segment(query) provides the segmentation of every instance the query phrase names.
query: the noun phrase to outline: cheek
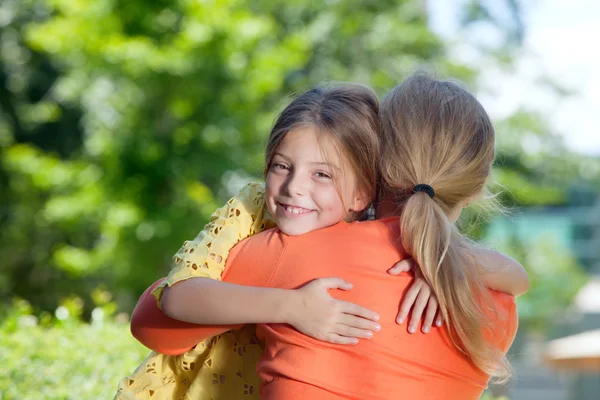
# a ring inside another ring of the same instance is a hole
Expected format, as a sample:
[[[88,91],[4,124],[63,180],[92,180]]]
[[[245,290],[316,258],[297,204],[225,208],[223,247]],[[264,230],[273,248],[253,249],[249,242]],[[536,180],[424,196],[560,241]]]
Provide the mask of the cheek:
[[[321,204],[323,209],[334,214],[339,215],[345,213],[345,209],[343,201],[335,187],[329,187],[328,190],[321,192],[320,199]]]
[[[360,211],[355,209],[356,207],[360,207],[362,204],[357,204],[356,200],[359,193],[359,189],[356,183],[356,176],[347,176],[344,182],[343,191],[342,189],[343,196],[343,200],[345,209],[347,210]]]
[[[279,182],[277,175],[273,174],[268,174],[265,183],[265,193],[267,206],[272,213],[272,208],[275,201],[274,198],[278,193],[281,186],[281,182]]]
[[[268,193],[274,194],[278,192],[280,188],[283,181],[281,176],[278,175],[272,172],[268,173],[265,181],[265,186],[267,194],[270,194]]]

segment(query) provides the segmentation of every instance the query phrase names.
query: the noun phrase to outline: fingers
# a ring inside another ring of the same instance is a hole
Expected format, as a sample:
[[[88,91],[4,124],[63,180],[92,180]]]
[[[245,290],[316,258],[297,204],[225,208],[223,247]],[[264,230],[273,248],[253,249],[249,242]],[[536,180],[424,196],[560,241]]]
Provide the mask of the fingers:
[[[441,327],[443,324],[443,316],[441,312],[438,312],[438,314],[436,320],[436,325],[437,327]]]
[[[357,344],[359,338],[368,339],[372,338],[374,333],[373,330],[378,331],[380,328],[378,324],[374,324],[378,326],[372,326],[374,323],[364,319],[347,315],[346,317],[333,327],[331,332],[327,335],[326,340],[332,343],[345,344]]]
[[[438,303],[436,297],[432,295],[429,299],[427,306],[425,317],[422,327],[422,332],[427,334],[430,330],[436,316],[438,309]]]
[[[422,282],[417,280],[411,286],[406,293],[400,307],[399,313],[396,320],[397,324],[402,324],[406,319],[418,295],[421,290]]]
[[[330,333],[325,339],[325,341],[336,344],[351,345],[353,345],[358,343],[358,339],[354,337],[350,337],[342,336],[334,333]]]
[[[353,303],[343,301],[339,301],[340,309],[343,313],[360,317],[373,321],[378,321],[380,316],[376,313],[368,309]]]
[[[373,334],[371,330],[364,329],[360,329],[345,325],[339,323],[334,329],[334,333],[338,335],[347,337],[356,338],[363,338],[368,339],[372,338]]]
[[[409,324],[408,331],[412,333],[416,332],[418,324],[423,314],[423,312],[428,303],[431,293],[431,291],[427,285],[423,285],[415,301],[412,311],[411,319]]]
[[[394,275],[398,275],[403,272],[407,272],[412,270],[415,268],[416,264],[412,258],[409,258],[402,260],[397,263],[389,270],[388,271],[389,274]]]
[[[352,288],[352,284],[340,278],[330,277],[332,278],[320,278],[316,280],[316,281],[326,289],[336,289],[349,290]]]
[[[378,332],[381,328],[380,324],[363,318],[357,317],[352,315],[344,314],[339,318],[339,323],[349,327],[357,328],[362,330],[366,330]]]

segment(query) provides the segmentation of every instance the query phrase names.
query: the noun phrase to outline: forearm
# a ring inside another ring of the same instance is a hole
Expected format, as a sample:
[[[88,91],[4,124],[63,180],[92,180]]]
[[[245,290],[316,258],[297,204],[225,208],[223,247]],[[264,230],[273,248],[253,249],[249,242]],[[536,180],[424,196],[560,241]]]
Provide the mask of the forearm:
[[[494,250],[479,247],[476,251],[482,271],[483,282],[488,288],[507,293],[516,297],[525,293],[529,287],[529,280],[527,272],[522,265],[515,260],[501,253]]]
[[[178,320],[196,324],[225,325],[255,323],[288,323],[291,305],[296,296],[293,290],[245,286],[202,278],[191,278],[176,284],[166,290],[163,296],[161,306],[164,313],[170,317]]]
[[[154,288],[165,279],[158,281],[148,289],[144,293],[140,298],[133,312],[131,319],[131,333],[138,341],[147,347],[160,353],[171,355],[183,354],[201,341],[231,329],[239,328],[241,326],[213,326],[197,325],[191,324],[170,318],[163,313],[159,308],[155,298],[151,293]]]

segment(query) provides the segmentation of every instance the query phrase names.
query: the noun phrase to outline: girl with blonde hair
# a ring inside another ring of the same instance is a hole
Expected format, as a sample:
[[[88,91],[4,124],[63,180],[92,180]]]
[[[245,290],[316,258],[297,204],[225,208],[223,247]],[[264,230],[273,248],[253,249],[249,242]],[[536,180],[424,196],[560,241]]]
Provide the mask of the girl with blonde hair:
[[[213,215],[210,221],[195,240],[186,242],[174,258],[174,266],[167,279],[142,295],[158,312],[152,326],[160,331],[162,312],[156,308],[156,299],[166,305],[165,311],[185,320],[194,319],[195,303],[185,299],[177,305],[177,292],[189,285],[194,287],[205,279],[220,279],[231,248],[242,239],[275,226],[288,235],[299,235],[344,221],[352,221],[360,217],[376,196],[379,165],[379,134],[378,99],[373,91],[361,85],[339,84],[315,88],[299,95],[280,114],[273,127],[265,151],[265,184],[251,183]],[[254,370],[263,352],[262,342],[256,339],[256,326],[244,326],[224,333],[209,340],[196,340],[192,330],[180,329],[176,348],[161,348],[163,354],[152,353],[133,374],[120,381],[116,399],[142,398],[165,399],[187,396],[197,399],[232,399],[242,395],[256,398],[260,382]],[[293,310],[291,324],[306,335],[331,343],[354,344],[361,338],[369,338],[379,326],[374,312],[351,302],[338,301],[329,296],[326,290],[337,288],[349,290],[349,284],[339,279],[315,280],[303,293],[305,308]],[[413,291],[419,292],[419,301],[403,302],[402,312],[406,314],[414,302],[419,306],[412,313],[413,326],[426,308],[425,330],[432,325],[436,314],[437,304],[427,284],[416,278]],[[273,321],[272,310],[279,302],[260,302],[261,296],[251,298],[252,311],[244,310],[244,323],[254,313],[256,322]],[[132,321],[132,332],[150,348],[156,348],[145,330],[135,328],[139,307]],[[234,315],[219,311],[220,316],[229,316],[229,321],[238,321]],[[204,311],[221,309],[207,305]],[[400,297],[399,293],[390,303],[394,304]]]
[[[262,381],[261,396],[267,399],[381,399],[411,397],[423,399],[478,399],[491,376],[507,377],[509,370],[504,356],[517,330],[514,297],[489,290],[495,288],[517,296],[527,289],[527,275],[518,263],[498,253],[481,248],[460,235],[454,224],[463,207],[482,193],[493,163],[494,131],[488,116],[474,97],[457,85],[418,74],[409,78],[386,96],[381,109],[381,200],[377,208],[378,221],[350,222],[341,221],[293,236],[278,229],[269,230],[243,241],[229,253],[222,282],[198,278],[173,285],[162,305],[170,317],[204,326],[186,325],[162,316],[155,303],[146,296],[141,299],[133,323],[138,339],[162,352],[180,351],[203,339],[231,329],[227,324],[258,323],[258,337],[265,341],[265,351],[256,369]],[[338,300],[362,304],[378,312],[380,331],[355,346],[343,346],[309,338],[293,328],[296,311],[305,308],[307,299],[320,293],[313,279],[337,276],[354,285],[352,290],[330,293]],[[419,265],[424,277],[440,300],[440,309],[448,323],[446,328],[433,330],[429,335],[411,335],[395,321],[397,309],[389,301],[395,294],[410,291],[413,275],[390,276],[388,270],[397,260],[412,256]],[[305,187],[291,185],[292,179],[275,191],[275,203],[291,209],[300,223],[306,216],[293,205],[277,200],[282,193],[297,201],[307,194]],[[216,375],[215,384],[228,382]],[[162,320],[159,329],[152,325],[155,320]]]

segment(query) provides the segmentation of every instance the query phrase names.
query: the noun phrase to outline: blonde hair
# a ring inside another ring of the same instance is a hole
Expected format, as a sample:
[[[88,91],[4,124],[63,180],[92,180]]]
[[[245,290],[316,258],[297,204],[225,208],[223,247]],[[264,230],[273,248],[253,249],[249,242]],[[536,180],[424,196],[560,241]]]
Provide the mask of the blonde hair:
[[[459,232],[449,215],[470,199],[481,193],[490,174],[494,155],[494,130],[489,117],[475,97],[455,83],[437,80],[424,73],[416,73],[392,90],[384,99],[380,109],[382,136],[380,146],[385,150],[381,157],[381,196],[396,202],[400,208],[401,243],[407,252],[419,265],[425,278],[437,296],[442,314],[449,327],[452,342],[482,371],[497,377],[508,377],[511,372],[503,353],[486,341],[483,331],[490,328],[491,321],[486,312],[492,306],[490,297],[482,282],[474,244]],[[433,197],[422,191],[412,192],[417,184],[431,185],[435,192]]]
[[[356,177],[359,192],[369,203],[376,198],[379,173],[379,102],[375,93],[370,89],[361,85],[346,83],[317,87],[299,95],[279,114],[270,133],[265,154],[265,177],[269,169],[274,156],[284,137],[293,129],[304,126],[311,126],[321,133],[329,135],[334,139],[338,151],[351,168]],[[361,213],[352,213],[347,220],[355,219]]]

